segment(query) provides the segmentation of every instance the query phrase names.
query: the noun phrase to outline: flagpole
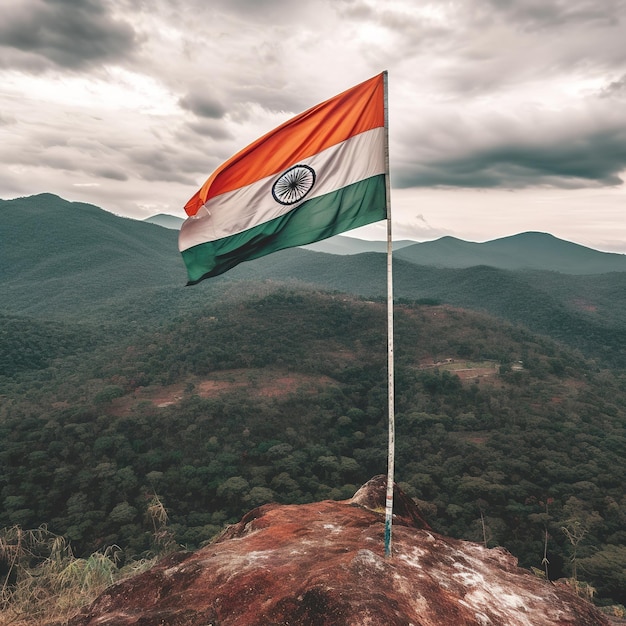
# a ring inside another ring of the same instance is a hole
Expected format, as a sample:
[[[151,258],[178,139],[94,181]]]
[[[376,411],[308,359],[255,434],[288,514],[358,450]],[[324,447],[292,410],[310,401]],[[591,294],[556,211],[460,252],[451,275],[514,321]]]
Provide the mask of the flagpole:
[[[385,129],[386,193],[387,225],[387,318],[388,352],[388,460],[385,513],[385,553],[387,557],[391,556],[393,504],[395,438],[394,391],[394,360],[393,295],[392,264],[392,229],[390,196],[389,163],[388,118],[388,74],[385,70],[384,75],[384,125]]]

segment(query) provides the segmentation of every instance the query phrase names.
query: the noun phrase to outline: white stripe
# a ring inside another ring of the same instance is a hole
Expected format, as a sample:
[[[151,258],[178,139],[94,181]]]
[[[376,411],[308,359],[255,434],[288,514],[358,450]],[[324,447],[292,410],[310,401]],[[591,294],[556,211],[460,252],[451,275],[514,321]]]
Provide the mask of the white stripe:
[[[194,246],[242,232],[288,213],[304,202],[337,190],[370,177],[385,173],[384,128],[380,127],[359,134],[293,165],[306,164],[316,172],[316,180],[312,190],[298,203],[286,206],[277,202],[272,195],[272,186],[283,172],[258,180],[251,184],[210,199],[196,215],[187,219],[182,225],[179,236],[179,248],[181,252]]]

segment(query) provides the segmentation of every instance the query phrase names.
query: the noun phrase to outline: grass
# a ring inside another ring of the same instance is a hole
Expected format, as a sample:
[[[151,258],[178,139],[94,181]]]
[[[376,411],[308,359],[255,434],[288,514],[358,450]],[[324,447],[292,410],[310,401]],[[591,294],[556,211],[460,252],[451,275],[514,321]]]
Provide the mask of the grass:
[[[161,555],[171,552],[177,548],[167,524],[169,515],[159,497],[155,494],[146,511],[152,523],[154,548],[157,555],[151,559],[134,560],[120,568],[120,557],[122,550],[114,545],[93,553],[86,558],[76,558],[67,539],[50,532],[45,525],[32,530],[25,530],[17,525],[0,530],[0,626],[48,626],[52,623],[60,625],[65,624],[83,607],[89,604],[111,584],[137,574],[151,567]]]

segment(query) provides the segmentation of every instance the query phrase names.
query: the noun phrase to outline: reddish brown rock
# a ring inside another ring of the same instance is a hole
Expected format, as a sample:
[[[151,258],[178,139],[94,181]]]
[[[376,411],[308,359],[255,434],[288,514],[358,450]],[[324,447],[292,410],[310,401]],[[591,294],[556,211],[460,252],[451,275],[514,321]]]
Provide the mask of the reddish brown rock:
[[[194,553],[178,554],[166,559],[147,572],[109,588],[94,603],[71,621],[70,626],[481,626],[605,626],[609,624],[590,604],[571,593],[566,587],[547,583],[518,567],[515,559],[503,549],[487,549],[477,544],[446,538],[431,531],[405,494],[396,491],[397,512],[393,532],[393,557],[384,557],[384,516],[380,511],[384,502],[384,478],[378,477],[363,487],[350,501],[328,501],[298,506],[265,505],[248,513],[239,523],[226,530],[214,543]]]

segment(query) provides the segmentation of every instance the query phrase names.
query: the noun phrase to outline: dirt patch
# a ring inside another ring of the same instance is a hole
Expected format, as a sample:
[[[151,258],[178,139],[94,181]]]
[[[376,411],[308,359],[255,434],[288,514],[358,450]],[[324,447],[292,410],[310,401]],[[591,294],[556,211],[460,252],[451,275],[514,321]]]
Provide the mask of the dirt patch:
[[[570,378],[563,381],[562,384],[568,389],[572,389],[576,390],[583,389],[588,387],[588,383],[585,381],[577,379]]]
[[[238,390],[243,390],[250,396],[273,398],[285,397],[296,392],[310,394],[318,392],[322,387],[336,386],[337,382],[327,376],[316,376],[297,373],[278,372],[271,370],[258,370],[244,369],[217,372],[212,378],[198,378],[181,383],[162,387],[140,387],[133,392],[115,400],[110,404],[109,413],[119,416],[127,415],[138,402],[147,402],[159,408],[166,408],[194,395],[204,398],[213,398]]]
[[[597,312],[598,308],[596,305],[581,298],[579,298],[572,301],[573,306],[578,309],[589,312]]]
[[[308,387],[309,382],[301,377],[291,376],[283,376],[277,378],[269,384],[263,384],[256,390],[258,395],[265,397],[279,397],[293,393],[303,386]],[[311,391],[309,387],[309,392]]]
[[[467,440],[468,441],[477,445],[481,445],[485,443],[489,439],[486,437],[468,437]]]
[[[497,375],[498,371],[497,367],[476,367],[478,368],[456,369],[452,371],[462,380],[468,380],[472,379],[481,378],[492,377]]]
[[[498,364],[492,361],[474,362],[450,358],[446,358],[438,361],[433,361],[429,359],[421,359],[419,369],[434,369],[445,370],[456,375],[463,381],[481,378],[490,378],[494,377],[498,374],[499,368]]]
[[[246,387],[246,383],[241,381],[239,382],[219,380],[202,380],[196,384],[193,393],[202,397],[215,397],[227,391],[231,391],[237,388]]]

